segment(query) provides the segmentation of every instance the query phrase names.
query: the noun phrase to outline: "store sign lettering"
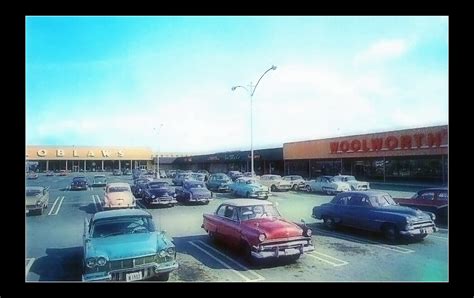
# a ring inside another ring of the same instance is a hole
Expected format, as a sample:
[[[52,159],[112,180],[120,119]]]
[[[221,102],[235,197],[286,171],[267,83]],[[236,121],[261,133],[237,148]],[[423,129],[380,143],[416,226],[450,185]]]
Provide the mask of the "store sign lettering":
[[[407,150],[414,149],[437,148],[441,147],[442,144],[448,144],[442,142],[447,136],[447,130],[443,130],[438,132],[424,134],[422,133],[410,135],[399,135],[401,136],[390,135],[384,138],[358,139],[339,141],[341,142],[330,142],[329,147],[331,154],[365,152],[372,152],[384,150]]]
[[[37,157],[47,157],[49,152],[45,149],[41,149],[36,152]],[[56,157],[65,157],[66,155],[66,151],[62,149],[56,149],[55,152]],[[102,156],[105,157],[111,157],[112,153],[108,150],[101,150]],[[95,151],[91,150],[87,151],[86,157],[90,157],[95,157],[96,155]],[[117,158],[118,157],[124,157],[125,155],[124,151],[120,150],[119,149],[116,153]],[[72,157],[85,157],[80,155],[79,154],[77,150],[72,150]]]

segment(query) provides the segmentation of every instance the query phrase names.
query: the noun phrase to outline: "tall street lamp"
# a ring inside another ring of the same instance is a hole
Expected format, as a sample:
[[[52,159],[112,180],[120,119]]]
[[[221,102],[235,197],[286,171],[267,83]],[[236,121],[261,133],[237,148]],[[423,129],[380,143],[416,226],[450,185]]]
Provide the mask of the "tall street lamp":
[[[239,87],[244,89],[249,93],[250,99],[250,106],[251,104],[250,111],[251,135],[251,175],[253,178],[254,174],[254,161],[253,140],[253,96],[258,85],[263,76],[271,70],[276,70],[276,66],[272,65],[272,67],[271,67],[263,73],[257,82],[256,86],[252,86],[252,81],[248,87],[250,88],[248,88],[239,85],[232,87],[232,91],[234,91]]]
[[[163,124],[160,124],[159,128],[153,128],[154,132],[155,130],[157,134],[158,147],[157,145],[156,163],[156,169],[155,178],[158,179],[160,178],[159,169],[159,136],[160,131]]]

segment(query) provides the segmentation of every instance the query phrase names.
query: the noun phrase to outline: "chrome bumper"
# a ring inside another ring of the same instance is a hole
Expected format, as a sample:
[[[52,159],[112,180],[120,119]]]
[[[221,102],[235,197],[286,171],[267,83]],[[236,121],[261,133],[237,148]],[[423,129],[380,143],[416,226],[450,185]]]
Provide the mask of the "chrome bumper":
[[[286,256],[298,255],[302,254],[306,252],[310,252],[314,250],[314,246],[311,241],[305,240],[300,240],[298,241],[292,241],[287,243],[275,244],[264,245],[260,247],[254,247],[251,253],[252,256],[259,259],[277,257],[275,258]]]
[[[116,279],[118,274],[120,278],[123,274],[135,272],[142,270],[146,273],[147,272],[151,272],[151,274],[144,274],[142,279],[147,279],[159,274],[163,273],[170,272],[178,268],[178,264],[175,259],[174,261],[160,264],[154,263],[148,265],[132,268],[120,270],[116,270],[108,272],[103,272],[84,274],[82,276],[82,281],[113,281],[111,280],[120,281],[126,281],[121,278]]]
[[[420,228],[409,230],[404,231],[400,231],[400,234],[404,236],[410,236],[408,237],[414,236],[425,235],[433,233],[438,231],[439,229],[435,226],[432,227]]]
[[[154,201],[157,200],[157,199],[152,199],[154,200],[148,203],[151,205],[159,205],[176,204],[177,202],[177,200],[173,198],[159,198],[158,197],[158,201]]]

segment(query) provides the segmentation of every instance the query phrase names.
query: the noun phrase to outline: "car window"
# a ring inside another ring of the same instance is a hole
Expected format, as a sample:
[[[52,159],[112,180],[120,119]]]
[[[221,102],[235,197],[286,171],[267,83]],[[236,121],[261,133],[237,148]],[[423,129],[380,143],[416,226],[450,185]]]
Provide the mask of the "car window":
[[[419,197],[420,199],[425,200],[433,200],[435,196],[434,192],[426,192],[422,193]]]
[[[219,216],[224,217],[225,212],[226,208],[226,205],[221,205],[218,209],[216,213]]]
[[[351,197],[349,196],[343,196],[341,197],[335,201],[335,204],[342,205],[347,205],[349,200],[350,200]]]
[[[124,234],[147,233],[155,231],[155,228],[153,222],[150,218],[142,217],[125,217],[121,218],[102,219],[94,223],[92,238],[99,238],[120,235]]]
[[[224,213],[224,217],[234,220],[238,219],[237,218],[237,212],[235,212],[235,207],[233,206],[226,206],[226,209]]]
[[[351,206],[367,207],[371,206],[370,201],[365,196],[357,195],[352,195],[348,203]]]
[[[109,187],[108,190],[109,193],[118,192],[125,192],[129,191],[129,188],[125,187]]]

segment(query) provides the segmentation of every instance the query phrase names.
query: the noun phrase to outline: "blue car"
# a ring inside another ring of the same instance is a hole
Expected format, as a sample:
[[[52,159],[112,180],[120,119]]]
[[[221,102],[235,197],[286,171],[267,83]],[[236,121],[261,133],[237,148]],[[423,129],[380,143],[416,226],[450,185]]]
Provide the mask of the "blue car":
[[[386,239],[390,241],[395,241],[402,237],[407,237],[419,239],[423,239],[429,234],[438,230],[434,222],[436,216],[432,213],[398,205],[388,193],[380,191],[354,191],[341,193],[335,196],[330,202],[313,208],[312,217],[318,219],[322,219],[324,223],[329,229],[333,229],[339,225],[349,226],[370,231],[383,233]]]
[[[174,206],[177,202],[176,198],[176,194],[174,190],[167,181],[152,181],[146,184],[143,193],[142,197],[145,203],[150,206],[161,205]]]
[[[230,189],[233,195],[239,197],[253,198],[262,199],[268,199],[269,193],[269,188],[266,186],[260,184],[257,179],[249,177],[243,177],[236,179],[234,183],[230,185]]]
[[[206,184],[208,189],[212,191],[221,192],[229,192],[230,190],[230,185],[232,184],[232,180],[226,174],[222,173],[211,174]]]
[[[88,183],[85,177],[81,176],[77,177],[74,177],[71,183],[70,189],[73,190],[87,190],[88,188]]]
[[[212,201],[212,193],[206,187],[205,183],[201,181],[189,180],[184,182],[182,187],[176,189],[176,195],[177,201],[184,203],[201,203],[208,204],[211,199]]]
[[[95,213],[91,219],[85,219],[83,239],[84,251],[82,281],[132,281],[148,279],[153,279],[161,281],[168,281],[170,272],[178,268],[178,264],[176,260],[176,250],[173,241],[163,232],[156,229],[151,214],[141,209],[121,209]]]

